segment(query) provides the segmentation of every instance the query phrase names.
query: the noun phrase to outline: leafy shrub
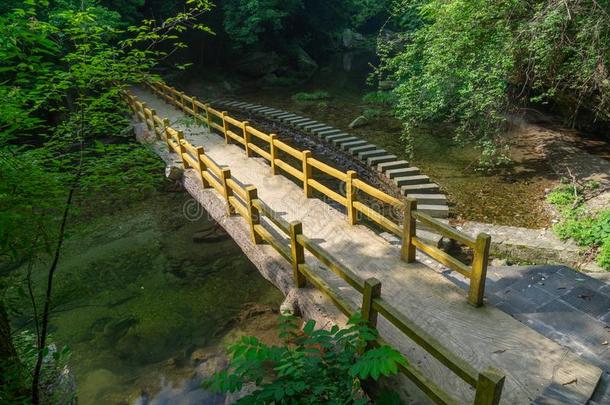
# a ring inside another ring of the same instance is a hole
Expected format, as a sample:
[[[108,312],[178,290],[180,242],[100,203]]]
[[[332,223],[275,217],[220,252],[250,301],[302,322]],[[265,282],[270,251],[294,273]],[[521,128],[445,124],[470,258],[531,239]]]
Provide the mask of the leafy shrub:
[[[385,105],[389,106],[394,105],[396,101],[396,97],[393,93],[389,92],[381,91],[375,92],[370,92],[366,94],[362,97],[362,101],[369,104]]]
[[[294,317],[280,317],[280,336],[284,342],[283,346],[267,346],[254,337],[245,336],[229,347],[231,359],[229,369],[216,374],[203,385],[216,392],[237,392],[247,383],[256,383],[256,391],[237,402],[243,404],[275,403],[280,404],[289,403],[310,404],[329,403],[346,404],[357,403],[364,404],[369,402],[361,395],[360,379],[371,378],[376,380],[382,376],[396,375],[399,365],[408,365],[402,355],[388,346],[382,346],[372,349],[368,345],[378,337],[377,331],[368,327],[357,314],[349,320],[347,328],[341,329],[334,325],[331,330],[315,329],[315,321],[308,321],[302,331],[298,330]]]
[[[562,217],[561,221],[553,227],[556,234],[562,239],[573,239],[579,246],[588,247],[597,251],[597,263],[602,267],[606,269],[610,269],[610,208],[596,213],[589,213],[582,204],[583,200],[582,196],[583,192],[583,188],[577,188],[575,193],[573,187],[568,185],[561,185],[551,192],[547,197],[547,201],[557,207]],[[592,188],[588,184],[586,188]]]
[[[377,119],[383,116],[384,114],[383,110],[377,109],[365,109],[362,115],[366,118],[370,120],[373,119]]]
[[[302,102],[324,100],[330,98],[330,94],[325,91],[315,91],[313,92],[300,92],[293,95],[292,98],[294,101],[298,101]]]

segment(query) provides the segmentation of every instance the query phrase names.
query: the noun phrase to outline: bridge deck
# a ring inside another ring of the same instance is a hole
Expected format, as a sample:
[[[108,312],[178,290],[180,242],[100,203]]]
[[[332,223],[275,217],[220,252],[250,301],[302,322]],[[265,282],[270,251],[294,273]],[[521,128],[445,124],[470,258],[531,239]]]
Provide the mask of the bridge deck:
[[[182,129],[191,144],[204,146],[206,153],[218,163],[230,167],[232,176],[242,183],[256,186],[261,199],[288,221],[302,220],[305,235],[313,239],[347,266],[365,278],[374,276],[382,282],[382,295],[407,316],[435,337],[448,348],[480,370],[492,365],[507,374],[502,404],[551,403],[586,403],[600,378],[601,370],[585,361],[566,348],[543,336],[491,305],[475,308],[467,304],[464,291],[433,270],[420,263],[406,264],[400,260],[398,248],[393,246],[363,225],[350,226],[342,213],[320,200],[305,198],[301,188],[283,176],[272,176],[268,165],[262,159],[246,158],[242,149],[235,145],[225,145],[223,137],[211,134],[202,126],[184,124],[179,120],[185,115],[147,92],[136,90],[136,95],[157,111],[158,115],[169,118],[173,128]],[[433,358],[425,353],[385,320],[380,318],[379,329],[384,338],[397,347],[441,386],[466,402],[472,402],[473,390],[458,379]],[[317,265],[318,272],[332,285],[339,287],[347,298],[360,305],[360,295],[323,266]],[[313,257],[307,257],[308,264],[316,265]]]

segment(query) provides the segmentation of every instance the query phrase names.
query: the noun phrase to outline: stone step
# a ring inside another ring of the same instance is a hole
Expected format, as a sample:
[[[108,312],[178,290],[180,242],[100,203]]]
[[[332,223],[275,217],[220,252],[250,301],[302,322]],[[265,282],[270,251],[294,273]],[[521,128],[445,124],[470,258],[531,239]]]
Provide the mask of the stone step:
[[[309,118],[301,117],[302,116],[299,116],[286,120],[287,123],[291,125],[302,122],[311,121]]]
[[[228,107],[236,107],[240,105],[245,104],[244,102],[232,101],[226,101],[228,102],[223,101],[221,102],[219,102],[216,104]]]
[[[418,204],[417,210],[431,216],[435,218],[448,218],[449,210],[448,206],[444,205],[430,205],[424,204],[420,205]]]
[[[331,140],[337,137],[350,136],[350,135],[344,132],[339,132],[334,132],[330,134],[324,134],[324,135],[320,133],[318,135],[323,139],[328,140],[326,141]]]
[[[286,112],[281,110],[278,110],[278,111],[266,114],[267,117],[271,118],[276,120],[280,118],[277,118],[286,114]]]
[[[400,187],[403,186],[410,185],[414,185],[425,184],[430,183],[430,179],[428,176],[424,175],[412,175],[414,176],[395,177],[393,180],[396,185]]]
[[[439,191],[439,185],[432,183],[425,184],[414,184],[402,186],[400,187],[402,195],[417,194],[437,194]]]
[[[323,131],[314,131],[318,136],[323,137],[329,136],[335,134],[342,132],[341,130],[334,128],[332,129],[331,129]]]
[[[356,140],[359,138],[352,136],[350,136],[348,135],[347,137],[337,138],[332,139],[331,141],[334,145],[338,146],[344,143]]]
[[[304,128],[311,125],[318,124],[318,122],[317,121],[309,120],[305,120],[307,121],[297,122],[293,122],[293,126],[303,129]]]
[[[405,167],[407,168],[392,169],[385,171],[385,176],[391,179],[398,177],[403,177],[416,175],[420,174],[420,169],[416,167]]]
[[[380,156],[386,155],[387,153],[388,152],[383,149],[381,149],[377,148],[372,150],[362,151],[358,153],[358,158],[365,161],[369,158],[371,157]]]
[[[447,205],[447,197],[443,194],[408,194],[407,197],[415,198],[419,204],[430,205]]]
[[[367,142],[363,140],[359,139],[357,140],[346,142],[341,144],[341,149],[346,150],[348,150],[353,147],[360,146],[367,144]]]
[[[281,120],[284,121],[291,118],[296,118],[297,116],[296,114],[290,113],[284,113],[282,114],[277,116],[276,118]]]
[[[362,145],[355,146],[348,148],[348,152],[354,155],[358,155],[359,153],[372,150],[377,149],[377,146],[373,144],[368,144],[366,143]]]
[[[333,128],[324,124],[323,125],[325,126],[321,127],[315,127],[307,129],[310,133],[315,134],[322,131],[331,129]]]
[[[335,139],[341,139],[350,137],[352,136],[346,133],[337,133],[339,134],[334,134],[326,137],[325,139],[327,142],[331,142]]]
[[[318,123],[314,125],[309,125],[303,128],[305,131],[312,132],[312,130],[317,129],[327,128],[330,129],[326,124],[322,123]]]
[[[268,112],[271,112],[276,111],[276,110],[270,107],[264,107],[262,108],[253,110],[258,113],[264,114]]]
[[[328,126],[324,128],[316,128],[310,131],[314,134],[320,136],[321,133],[328,134],[330,131],[330,134],[342,132],[330,126]],[[337,132],[332,132],[335,131]]]
[[[405,168],[409,168],[409,162],[408,162],[404,160],[397,160],[393,161],[387,162],[379,164],[378,163],[377,170],[382,172],[386,172],[389,170]]]
[[[367,164],[370,166],[376,166],[376,165],[388,162],[394,161],[398,158],[394,155],[389,154],[391,155],[385,155],[373,157],[369,157],[367,160]]]

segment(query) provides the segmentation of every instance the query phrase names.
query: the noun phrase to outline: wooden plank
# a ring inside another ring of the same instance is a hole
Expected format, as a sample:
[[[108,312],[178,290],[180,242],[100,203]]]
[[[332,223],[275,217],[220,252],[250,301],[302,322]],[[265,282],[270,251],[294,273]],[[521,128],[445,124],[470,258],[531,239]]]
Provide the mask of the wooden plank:
[[[244,219],[249,220],[249,214],[247,209],[243,203],[239,199],[234,196],[229,196],[228,199],[229,202],[234,208]]]
[[[249,149],[255,152],[264,158],[269,161],[271,160],[271,156],[270,153],[267,152],[262,149],[256,145],[252,143],[248,143],[248,145]]]
[[[346,198],[314,179],[310,178],[307,182],[309,186],[313,187],[313,188],[342,205],[345,206],[347,202]]]
[[[442,264],[447,266],[463,275],[469,279],[471,275],[471,269],[467,266],[455,258],[438,248],[427,244],[422,241],[417,237],[413,237],[412,240],[413,245],[436,260]]]
[[[213,172],[214,174],[220,178],[222,170],[220,166],[219,166],[206,155],[202,155],[202,159],[207,168]]]
[[[198,166],[198,161],[191,156],[190,154],[186,153],[185,152],[182,156],[183,159],[187,161],[188,165],[192,168],[197,168]]]
[[[227,130],[227,135],[236,141],[243,145],[245,145],[245,140],[240,136],[234,132],[230,130]]]
[[[289,249],[281,244],[282,243],[272,236],[270,232],[265,229],[262,225],[258,224],[253,226],[257,233],[283,256],[286,260],[291,261],[291,255]]]
[[[330,166],[329,165],[314,158],[309,158],[308,161],[309,164],[319,170],[327,174],[336,178],[341,181],[345,181],[346,174]]]
[[[321,291],[348,317],[352,316],[356,311],[355,307],[349,302],[336,293],[328,283],[320,277],[306,264],[299,265],[299,271],[304,274],[308,281]]]
[[[242,128],[243,126],[243,125],[242,121],[240,121],[228,115],[225,115],[224,118],[227,122],[237,127]]]
[[[302,181],[303,179],[303,174],[297,169],[296,169],[280,159],[276,159],[275,164],[278,167],[291,175],[296,178]]]
[[[430,228],[439,232],[444,236],[457,241],[471,248],[475,248],[476,243],[476,239],[434,218],[427,214],[415,210],[414,214],[415,218]]]
[[[222,196],[224,192],[223,187],[219,180],[207,172],[202,172],[201,174],[208,183]]]
[[[245,201],[247,197],[245,188],[244,188],[234,180],[231,178],[232,179],[227,179],[227,185],[240,197]]]
[[[364,280],[355,273],[340,263],[328,252],[305,236],[301,235],[297,240],[302,245],[314,256],[356,290],[361,293],[364,291]]]
[[[408,319],[398,310],[383,299],[375,299],[373,302],[373,308],[380,314],[417,344],[420,346],[472,387],[476,387],[478,379],[478,371],[467,362],[457,356],[445,347],[435,338]]]
[[[358,201],[353,201],[353,208],[362,213],[379,225],[383,227],[398,236],[401,236],[402,232],[401,228],[396,224],[381,214],[364,204]]]
[[[257,129],[250,126],[249,125],[247,129],[250,134],[251,134],[264,141],[269,142],[270,140],[270,136],[263,132]]]
[[[276,139],[274,142],[274,146],[283,151],[296,158],[297,159],[302,160],[303,158],[302,152],[296,149],[281,141]]]
[[[398,207],[402,207],[404,204],[402,200],[398,199],[387,194],[371,186],[364,182],[359,179],[354,179],[353,186],[362,191],[373,197],[378,199],[388,204]]]
[[[260,199],[255,199],[257,200],[253,200],[253,205],[267,218],[274,224],[283,231],[287,234],[290,232],[290,224],[282,218],[266,204]]]

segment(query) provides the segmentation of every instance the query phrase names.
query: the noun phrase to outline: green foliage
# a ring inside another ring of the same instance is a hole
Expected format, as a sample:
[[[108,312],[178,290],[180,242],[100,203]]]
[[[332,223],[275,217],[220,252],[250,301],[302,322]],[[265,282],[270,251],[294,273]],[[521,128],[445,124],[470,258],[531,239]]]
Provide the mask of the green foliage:
[[[300,92],[293,95],[292,98],[293,100],[301,102],[305,102],[323,100],[330,98],[330,94],[325,91],[318,90],[313,92]]]
[[[0,377],[0,397],[5,404],[30,404],[28,390],[31,384],[32,374],[38,353],[35,334],[28,330],[25,330],[14,334],[13,342],[19,361],[12,364],[7,368],[2,367]],[[54,345],[48,345],[43,351],[45,362],[41,379],[41,386],[45,387],[55,384],[58,375],[62,372],[68,361],[71,353],[69,348],[65,346],[58,351]],[[53,404],[68,403],[74,398],[67,397],[75,393],[54,392],[50,390],[44,394],[49,397],[43,398],[43,403]],[[15,389],[23,386],[24,389]]]
[[[230,0],[223,3],[224,17],[223,24],[225,30],[232,40],[243,45],[251,45],[262,40],[262,36],[272,37],[282,32],[288,19],[292,16],[299,10],[303,8],[302,0]]]
[[[63,224],[71,225],[72,213],[92,214],[100,209],[113,209],[143,195],[157,186],[161,177],[160,164],[150,151],[127,137],[129,130],[128,109],[121,97],[121,89],[151,77],[149,71],[162,59],[185,46],[178,36],[190,27],[205,31],[206,27],[196,22],[196,17],[210,8],[207,0],[188,0],[185,9],[163,21],[147,20],[139,26],[124,27],[119,15],[92,0],[78,1],[15,0],[0,16],[0,95],[3,101],[0,111],[0,267],[3,276],[0,294],[17,278],[31,280],[51,280],[55,265],[50,265],[48,273],[31,277],[31,264],[35,261],[45,264],[54,263],[52,257],[59,257],[60,241],[64,240]],[[51,292],[41,297],[33,294],[29,301],[39,309],[35,327],[40,333],[35,350],[37,366],[32,381],[32,401],[40,393],[47,393],[45,371],[50,361],[42,358],[60,356],[48,353],[44,331],[48,324],[52,284],[31,290]],[[24,368],[27,375],[32,375],[32,362],[28,360],[30,352],[22,352],[16,364]],[[23,384],[16,378],[13,382],[18,392]]]
[[[544,0],[525,2],[514,0],[495,2],[483,0],[458,0],[449,2],[441,0],[396,0],[392,10],[398,26],[404,26],[404,15],[417,11],[417,20],[397,39],[379,47],[383,64],[378,73],[381,77],[388,75],[399,83],[394,92],[398,99],[397,112],[405,124],[406,140],[410,138],[415,127],[427,122],[445,122],[454,125],[457,140],[475,143],[481,150],[484,165],[502,162],[503,135],[506,127],[506,117],[520,106],[531,102],[540,104],[553,103],[567,107],[572,119],[584,109],[591,110],[598,119],[610,120],[610,46],[610,16],[607,11],[609,2],[563,2]]]
[[[382,91],[377,91],[375,92],[371,92],[367,93],[362,97],[362,101],[369,104],[374,104],[378,105],[391,106],[396,103],[396,96],[392,92]]]
[[[383,376],[395,375],[399,365],[407,366],[404,356],[388,346],[382,346],[372,349],[366,347],[378,337],[376,330],[368,328],[357,313],[349,322],[347,328],[343,329],[334,326],[329,330],[315,329],[315,321],[308,321],[300,332],[293,317],[282,317],[280,321],[280,337],[285,341],[283,346],[267,346],[254,337],[245,336],[229,347],[229,353],[231,358],[229,370],[218,373],[203,384],[214,391],[233,392],[240,390],[246,383],[256,383],[256,391],[237,402],[242,404],[281,403],[309,404],[330,403],[336,404],[369,403],[361,394],[359,379],[371,378],[376,380]]]
[[[370,120],[381,118],[384,114],[384,111],[379,109],[365,109],[362,114],[364,117]]]
[[[597,263],[605,269],[610,269],[610,208],[594,213],[589,212],[583,204],[583,188],[576,188],[576,192],[572,185],[561,185],[551,192],[547,197],[547,201],[555,206],[559,211],[562,218],[560,222],[553,227],[555,233],[562,239],[572,239],[579,245],[591,249],[597,253]]]

